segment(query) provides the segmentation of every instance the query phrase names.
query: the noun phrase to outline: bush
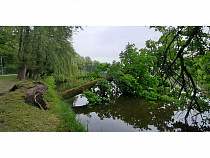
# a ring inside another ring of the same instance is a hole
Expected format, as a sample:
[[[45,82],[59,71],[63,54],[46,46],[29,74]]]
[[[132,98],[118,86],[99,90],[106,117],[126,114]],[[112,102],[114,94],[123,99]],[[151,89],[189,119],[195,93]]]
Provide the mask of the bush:
[[[53,76],[48,76],[43,79],[38,79],[42,81],[52,88],[55,88],[56,87],[55,82],[55,80]]]
[[[13,74],[17,73],[17,66],[15,65],[7,65],[4,69],[4,73],[7,74]]]

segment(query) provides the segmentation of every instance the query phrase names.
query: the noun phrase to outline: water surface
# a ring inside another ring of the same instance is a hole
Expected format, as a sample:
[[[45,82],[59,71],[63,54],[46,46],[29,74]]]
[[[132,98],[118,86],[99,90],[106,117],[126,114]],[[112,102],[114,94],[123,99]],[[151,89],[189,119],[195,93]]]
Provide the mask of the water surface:
[[[147,132],[156,132],[160,131],[162,132],[166,131],[170,132],[177,131],[209,131],[209,114],[207,113],[201,117],[201,115],[193,116],[197,114],[193,111],[186,123],[184,118],[186,111],[176,106],[162,102],[154,104],[149,103],[146,99],[129,96],[122,95],[114,101],[114,103],[106,105],[99,105],[92,108],[88,108],[87,106],[80,106],[86,104],[87,102],[86,98],[82,98],[78,97],[74,103],[74,110],[77,115],[77,119],[82,123],[89,132],[136,132],[140,131]],[[77,99],[80,103],[78,105]]]

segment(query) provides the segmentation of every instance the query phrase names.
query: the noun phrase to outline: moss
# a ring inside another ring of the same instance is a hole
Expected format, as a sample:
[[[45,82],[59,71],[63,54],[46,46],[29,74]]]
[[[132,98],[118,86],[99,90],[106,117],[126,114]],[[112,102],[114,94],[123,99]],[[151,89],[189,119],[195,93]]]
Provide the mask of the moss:
[[[32,82],[26,81],[21,81],[15,84],[16,85],[18,89],[28,89],[35,86],[34,85]]]

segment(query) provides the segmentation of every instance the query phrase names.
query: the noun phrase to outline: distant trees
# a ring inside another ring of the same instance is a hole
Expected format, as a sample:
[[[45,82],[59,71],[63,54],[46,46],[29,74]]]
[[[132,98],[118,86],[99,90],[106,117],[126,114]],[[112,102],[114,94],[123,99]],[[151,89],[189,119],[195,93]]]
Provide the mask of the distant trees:
[[[100,64],[100,62],[95,60],[93,62],[89,56],[83,57],[78,54],[76,54],[76,62],[78,66],[78,69],[83,72],[83,73],[88,74],[92,73]]]

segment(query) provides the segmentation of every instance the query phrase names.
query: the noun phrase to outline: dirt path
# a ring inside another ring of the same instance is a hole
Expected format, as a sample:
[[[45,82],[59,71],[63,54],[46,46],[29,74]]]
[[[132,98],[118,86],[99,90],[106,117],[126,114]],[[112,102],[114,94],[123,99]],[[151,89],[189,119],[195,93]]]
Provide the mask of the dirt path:
[[[17,77],[17,75],[13,75],[15,74],[11,75],[1,75],[0,78],[0,94],[6,92],[10,90],[18,80]]]

